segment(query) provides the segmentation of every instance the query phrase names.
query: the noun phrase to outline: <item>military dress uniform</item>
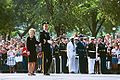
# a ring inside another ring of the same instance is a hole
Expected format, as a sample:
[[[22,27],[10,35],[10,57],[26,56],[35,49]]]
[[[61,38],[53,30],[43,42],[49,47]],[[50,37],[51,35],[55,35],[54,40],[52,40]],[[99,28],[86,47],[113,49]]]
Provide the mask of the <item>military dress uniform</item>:
[[[75,73],[76,72],[75,65],[75,61],[76,53],[76,49],[75,44],[70,41],[67,45],[67,51],[68,63],[69,73]]]
[[[79,58],[79,67],[80,73],[87,73],[87,61],[86,48],[83,42],[79,41],[77,44],[76,50],[76,54],[78,54]]]
[[[44,31],[40,32],[40,41],[42,48],[43,57],[42,58],[43,64],[43,68],[42,66],[44,75],[47,75],[48,73],[48,69],[49,71],[52,60],[52,54],[50,44],[49,45],[48,40],[50,40],[50,38],[49,33],[43,30]]]
[[[54,49],[53,47],[53,55],[55,59],[55,67],[56,71],[55,69],[56,73],[60,73],[60,61],[59,54],[60,56],[59,52],[59,48],[58,45],[55,45]]]
[[[94,69],[96,57],[96,44],[92,43],[91,43],[89,44],[88,45],[88,73],[90,74],[94,74]]]
[[[62,60],[62,71],[63,73],[67,73],[68,72],[67,68],[66,64],[67,66],[67,51],[66,53],[67,44],[66,44],[62,42],[62,43],[59,44],[59,49]]]
[[[105,73],[106,71],[106,60],[107,48],[106,48],[104,43],[99,43],[98,46],[98,52],[100,56],[101,64],[101,73]]]

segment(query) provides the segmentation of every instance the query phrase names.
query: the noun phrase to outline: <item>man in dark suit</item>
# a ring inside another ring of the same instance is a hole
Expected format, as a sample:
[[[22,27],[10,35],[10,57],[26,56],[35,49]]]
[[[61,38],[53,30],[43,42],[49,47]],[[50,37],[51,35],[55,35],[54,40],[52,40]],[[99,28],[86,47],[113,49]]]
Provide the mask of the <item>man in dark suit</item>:
[[[44,75],[50,75],[48,72],[48,71],[50,68],[50,67],[52,60],[51,47],[50,46],[52,42],[50,41],[50,37],[48,31],[48,22],[45,22],[41,25],[43,26],[43,30],[44,31],[40,32],[40,42],[42,47],[43,57],[42,61],[43,59],[42,63],[43,61],[42,65],[43,63],[43,71]]]

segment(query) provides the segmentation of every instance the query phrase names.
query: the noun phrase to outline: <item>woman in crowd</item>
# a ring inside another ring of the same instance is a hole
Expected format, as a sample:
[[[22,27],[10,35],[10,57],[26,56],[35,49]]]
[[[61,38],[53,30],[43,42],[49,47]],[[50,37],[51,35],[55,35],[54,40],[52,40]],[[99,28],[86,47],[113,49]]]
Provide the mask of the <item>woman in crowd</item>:
[[[31,28],[29,31],[29,37],[27,39],[27,50],[29,51],[28,64],[28,74],[29,76],[34,75],[35,75],[34,72],[35,68],[35,64],[37,60],[36,46],[34,45],[39,44],[39,43],[40,42],[36,41],[35,34],[35,29]]]
[[[115,44],[113,49],[112,50],[112,70],[115,72],[117,72],[118,66],[118,56],[120,52],[119,47],[119,45],[117,44]]]
[[[39,45],[36,47],[37,53],[37,71],[40,72],[42,71],[42,49],[41,45]]]
[[[21,44],[22,50],[23,62],[23,67],[24,71],[27,71],[28,67],[27,65],[28,63],[28,55],[29,53],[24,43]]]

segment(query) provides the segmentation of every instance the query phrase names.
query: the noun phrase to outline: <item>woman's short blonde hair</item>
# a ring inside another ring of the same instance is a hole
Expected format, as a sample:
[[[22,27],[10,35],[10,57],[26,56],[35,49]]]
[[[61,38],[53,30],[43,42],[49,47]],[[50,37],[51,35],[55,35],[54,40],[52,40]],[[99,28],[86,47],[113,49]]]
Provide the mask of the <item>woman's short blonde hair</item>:
[[[30,28],[28,33],[30,33],[32,30],[35,34],[36,30],[33,28]]]

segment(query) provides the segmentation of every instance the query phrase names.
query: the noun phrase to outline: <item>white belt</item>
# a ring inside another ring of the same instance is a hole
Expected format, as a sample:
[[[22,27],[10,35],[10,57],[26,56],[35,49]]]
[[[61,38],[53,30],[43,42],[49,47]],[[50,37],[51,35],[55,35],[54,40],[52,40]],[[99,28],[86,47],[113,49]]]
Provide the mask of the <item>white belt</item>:
[[[95,51],[88,51],[91,52],[97,52]]]

